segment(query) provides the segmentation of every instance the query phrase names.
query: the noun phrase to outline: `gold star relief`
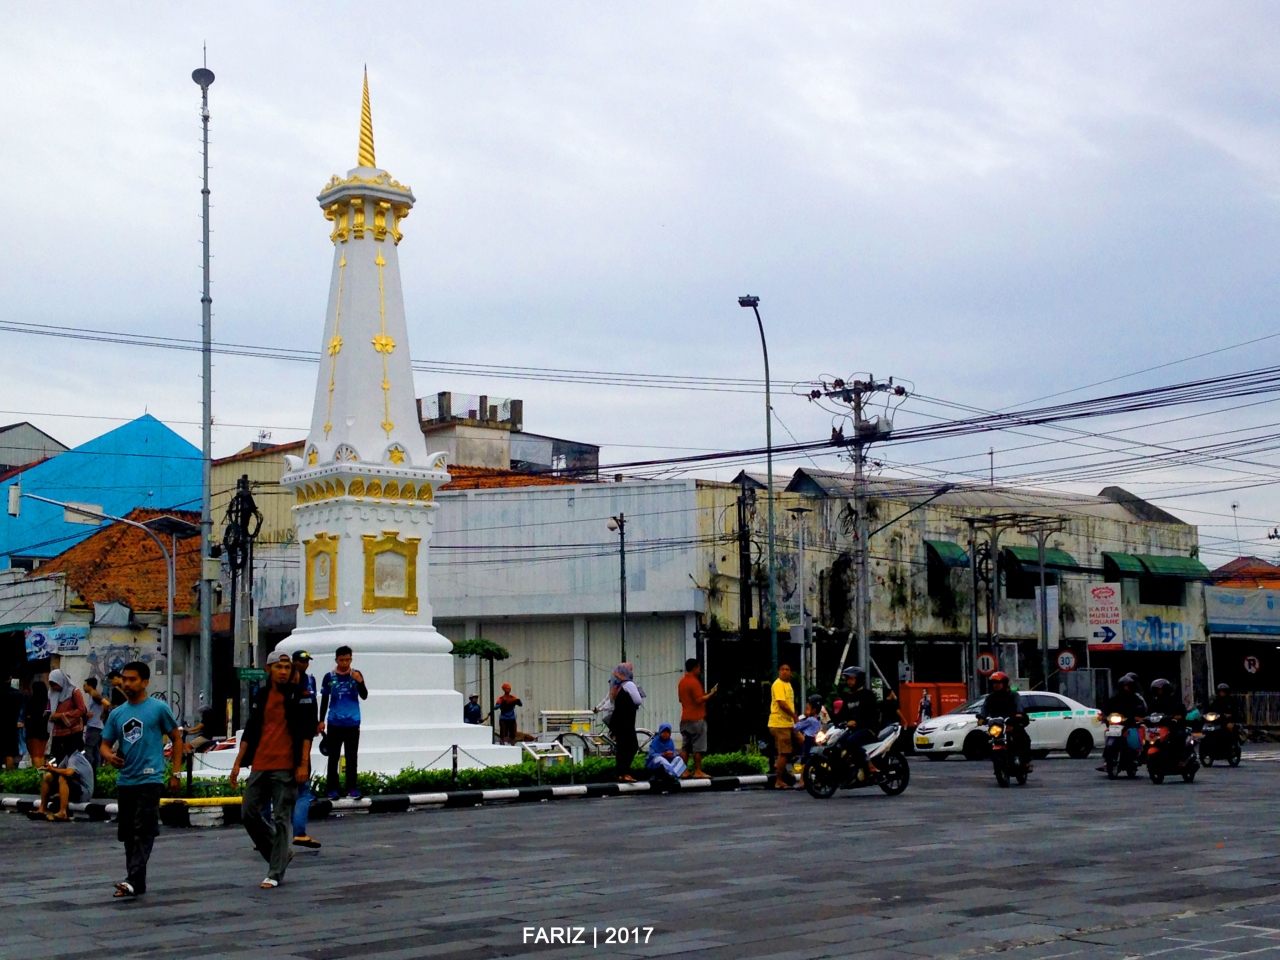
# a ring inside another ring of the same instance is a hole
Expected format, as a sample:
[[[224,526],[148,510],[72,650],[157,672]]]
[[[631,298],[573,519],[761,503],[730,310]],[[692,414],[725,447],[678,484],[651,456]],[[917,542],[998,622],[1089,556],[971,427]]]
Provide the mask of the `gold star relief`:
[[[343,343],[341,336],[335,334],[330,341],[328,347],[328,354],[335,357],[341,350]]]
[[[396,345],[393,339],[384,333],[375,336],[371,342],[378,353],[391,354],[394,350]]]
[[[398,465],[402,464],[405,458],[404,450],[398,447],[393,447],[389,453],[389,458],[392,463]]]

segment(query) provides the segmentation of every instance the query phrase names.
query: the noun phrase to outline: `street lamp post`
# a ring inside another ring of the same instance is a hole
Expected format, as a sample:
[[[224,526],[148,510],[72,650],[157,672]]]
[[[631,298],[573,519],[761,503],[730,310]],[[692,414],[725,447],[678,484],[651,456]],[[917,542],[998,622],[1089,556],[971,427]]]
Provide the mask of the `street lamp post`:
[[[778,658],[775,541],[772,431],[771,383],[766,338],[758,308],[759,296],[749,295],[738,298],[740,307],[752,309],[756,318],[761,340],[764,363],[766,395],[767,496],[768,590],[772,670],[775,674],[778,669]]]
[[[620,564],[620,639],[621,655],[620,662],[627,662],[626,645],[627,615],[627,587],[625,542],[625,514],[620,511],[618,515],[610,518],[607,522],[608,529],[617,532],[619,536]]]
[[[203,708],[212,703],[212,580],[207,577],[212,543],[211,480],[211,309],[210,268],[210,204],[208,148],[209,128],[208,90],[215,78],[213,72],[203,65],[192,72],[192,80],[200,87],[202,95],[201,113],[203,138],[202,216],[203,220],[202,356],[202,481],[200,539],[201,567],[199,585],[200,607],[200,699]]]
[[[16,482],[10,487],[8,511],[13,517],[20,514],[20,499],[28,499],[62,507],[65,515],[71,514],[100,521],[107,520],[124,524],[142,530],[154,541],[159,548],[165,563],[167,580],[166,677],[166,703],[173,709],[173,650],[174,608],[176,585],[176,541],[198,534],[198,527],[177,517],[161,516],[145,522],[140,522],[108,514],[89,505],[69,503],[22,492]],[[169,533],[173,550],[166,547],[158,533]]]

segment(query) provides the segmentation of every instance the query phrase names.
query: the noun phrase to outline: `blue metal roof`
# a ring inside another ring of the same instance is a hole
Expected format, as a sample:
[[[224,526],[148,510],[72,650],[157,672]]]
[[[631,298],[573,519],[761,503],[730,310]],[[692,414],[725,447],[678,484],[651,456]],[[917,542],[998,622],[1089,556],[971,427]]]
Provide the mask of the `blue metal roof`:
[[[137,507],[198,509],[201,495],[201,457],[200,450],[152,416],[146,415],[30,468],[0,484],[0,502],[7,502],[7,488],[18,481],[23,491],[61,501],[73,501],[101,505],[108,514],[123,515]],[[66,523],[61,508],[24,498],[19,518],[0,511],[0,568],[10,567],[9,556],[48,558],[56,556],[93,533],[98,527]]]

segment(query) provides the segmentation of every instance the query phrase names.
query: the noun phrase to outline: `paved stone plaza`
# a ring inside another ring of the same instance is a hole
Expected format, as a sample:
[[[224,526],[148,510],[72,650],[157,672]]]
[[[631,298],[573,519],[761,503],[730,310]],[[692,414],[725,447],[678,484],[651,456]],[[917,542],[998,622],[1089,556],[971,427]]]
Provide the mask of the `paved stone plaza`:
[[[111,882],[123,873],[113,825],[87,822],[58,826],[0,814],[3,860],[0,956],[11,958],[229,957],[382,960],[417,957],[463,960],[503,956],[912,957],[1001,956],[1014,959],[1159,957],[1163,960],[1280,955],[1279,752],[1255,750],[1238,769],[1205,769],[1195,783],[1107,782],[1090,761],[1043,760],[1027,788],[999,790],[985,763],[913,763],[913,783],[900,799],[863,791],[820,803],[799,792],[768,791],[558,802],[350,817],[317,823],[312,833],[326,844],[318,854],[300,852],[280,890],[260,891],[263,868],[240,828],[167,830],[155,845],[149,895],[136,902],[111,902]],[[525,928],[583,927],[586,946],[522,944]],[[654,927],[647,945],[606,945],[606,927]]]

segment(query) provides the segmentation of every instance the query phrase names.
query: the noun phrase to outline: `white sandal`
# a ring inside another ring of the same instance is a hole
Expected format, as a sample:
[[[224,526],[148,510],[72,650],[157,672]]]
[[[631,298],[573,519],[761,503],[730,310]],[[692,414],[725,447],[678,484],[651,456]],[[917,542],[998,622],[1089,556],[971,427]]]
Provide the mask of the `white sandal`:
[[[260,885],[260,889],[271,889],[279,886],[279,881],[268,877],[264,879]]]

